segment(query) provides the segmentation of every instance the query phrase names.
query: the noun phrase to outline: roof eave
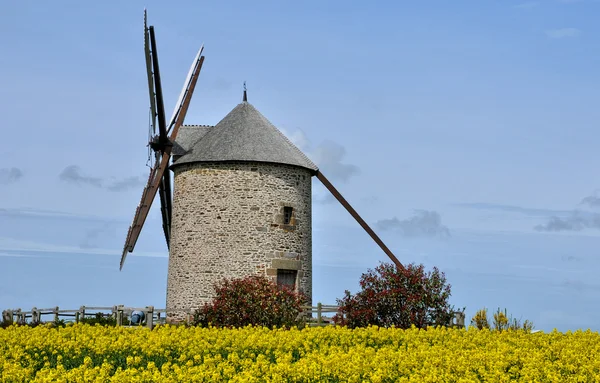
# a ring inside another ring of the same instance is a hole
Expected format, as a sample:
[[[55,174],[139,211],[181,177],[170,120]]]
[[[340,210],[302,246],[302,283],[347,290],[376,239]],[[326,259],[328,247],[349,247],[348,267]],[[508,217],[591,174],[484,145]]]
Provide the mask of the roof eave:
[[[315,167],[315,168],[308,167],[296,164],[285,163],[256,160],[203,160],[201,161],[193,161],[173,162],[169,167],[169,169],[173,170],[177,167],[185,165],[199,164],[206,163],[254,163],[275,165],[279,165],[290,166],[307,170],[311,171],[311,176],[315,176],[319,169]]]

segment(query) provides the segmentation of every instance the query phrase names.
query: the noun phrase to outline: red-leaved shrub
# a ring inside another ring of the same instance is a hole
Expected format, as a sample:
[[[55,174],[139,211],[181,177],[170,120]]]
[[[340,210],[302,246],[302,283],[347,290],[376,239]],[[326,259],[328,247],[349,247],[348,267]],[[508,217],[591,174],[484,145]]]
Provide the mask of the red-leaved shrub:
[[[289,327],[298,323],[298,317],[301,312],[301,307],[304,303],[306,297],[284,286],[280,286],[263,276],[251,276],[243,278],[223,280],[215,286],[216,295],[212,302],[206,304],[194,313],[194,324],[204,326],[211,325],[217,327],[243,327],[249,325],[272,327]]]
[[[333,318],[335,323],[353,328],[374,325],[385,327],[394,326],[398,328],[410,328],[413,324],[420,329],[429,326],[448,325],[453,317],[454,307],[449,305],[448,300],[451,294],[450,285],[446,283],[445,275],[436,268],[426,273],[423,265],[418,265],[411,264],[401,269],[392,264],[383,263],[373,270],[369,269],[360,279],[361,290],[355,296],[346,290],[343,299],[337,299],[339,307],[338,313]]]

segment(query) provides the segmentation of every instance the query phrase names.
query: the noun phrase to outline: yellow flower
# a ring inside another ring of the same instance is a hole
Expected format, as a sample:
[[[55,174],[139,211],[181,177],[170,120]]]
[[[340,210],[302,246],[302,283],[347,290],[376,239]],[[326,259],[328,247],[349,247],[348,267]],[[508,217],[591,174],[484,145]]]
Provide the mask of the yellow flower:
[[[340,327],[312,328],[286,330],[249,327],[238,329],[194,328],[162,326],[153,330],[77,325],[57,329],[41,326],[34,328],[13,326],[0,331],[0,381],[71,381],[126,382],[149,381],[155,382],[252,381],[282,382],[291,381],[366,381],[429,382],[450,381],[465,382],[488,381],[600,381],[600,360],[594,356],[600,354],[600,337],[597,332],[585,331],[562,333],[557,332],[532,334],[519,330],[497,331],[469,329],[430,328],[426,330],[413,328],[406,330],[373,327],[351,330]]]

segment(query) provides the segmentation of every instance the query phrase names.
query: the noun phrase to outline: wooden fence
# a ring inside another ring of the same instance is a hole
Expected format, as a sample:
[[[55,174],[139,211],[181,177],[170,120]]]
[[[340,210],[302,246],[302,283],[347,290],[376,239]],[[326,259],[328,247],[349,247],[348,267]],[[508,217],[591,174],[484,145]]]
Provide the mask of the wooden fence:
[[[323,314],[331,314],[332,316],[336,314],[338,310],[338,306],[332,305],[324,305],[321,303],[317,303],[317,306],[302,306],[303,312],[301,315],[303,314],[310,318],[315,318],[316,322],[309,321],[308,324],[310,326],[326,326],[332,324],[331,318],[325,317],[324,319]],[[316,318],[315,317],[313,314],[316,314]]]
[[[324,305],[318,302],[317,306],[303,306],[302,309],[304,314],[317,320],[315,322],[309,321],[308,324],[310,326],[325,326],[333,324],[331,317],[324,317],[323,314],[331,314],[332,316],[336,314],[338,310],[339,306],[333,305]],[[458,311],[453,312],[453,317],[451,321],[448,325],[452,327],[456,327],[465,328],[465,316],[464,312]],[[316,319],[315,317],[313,314],[316,314]]]
[[[144,313],[144,319],[141,325],[146,327],[153,328],[155,324],[164,324],[166,320],[166,309],[155,309],[154,306],[136,307],[127,307],[123,305],[114,305],[116,306],[98,307],[82,306],[78,309],[72,310],[63,310],[58,307],[43,309],[33,308],[29,311],[24,311],[20,309],[12,310],[4,310],[2,313],[2,321],[5,323],[15,323],[19,324],[36,323],[42,323],[43,316],[52,315],[51,321],[58,321],[64,318],[68,318],[68,321],[78,322],[87,317],[97,317],[99,313],[104,317],[109,317],[113,318],[118,326],[122,326],[129,322],[124,320],[131,315],[133,311],[140,311]],[[302,312],[299,316],[304,316],[313,319],[308,321],[308,326],[325,326],[333,324],[331,317],[322,314],[330,314],[332,317],[338,310],[338,306],[332,305],[324,305],[318,302],[317,306],[302,306]],[[462,312],[454,312],[453,319],[449,325],[453,327],[465,327],[465,314]],[[190,322],[193,310],[188,310],[188,322]]]
[[[123,325],[128,322],[123,319],[130,316],[133,311],[140,311],[144,313],[144,317],[143,324],[147,327],[152,328],[155,323],[164,323],[166,318],[166,309],[156,309],[152,306],[140,307],[127,307],[123,305],[116,305],[114,306],[100,307],[82,306],[78,309],[68,310],[57,307],[52,308],[40,309],[34,307],[29,311],[25,311],[21,309],[11,310],[4,310],[2,313],[2,321],[5,323],[15,323],[19,324],[36,323],[43,323],[43,316],[52,315],[51,321],[55,321],[64,320],[78,322],[87,317],[97,317],[99,313],[103,317],[110,317],[114,319],[117,325]]]

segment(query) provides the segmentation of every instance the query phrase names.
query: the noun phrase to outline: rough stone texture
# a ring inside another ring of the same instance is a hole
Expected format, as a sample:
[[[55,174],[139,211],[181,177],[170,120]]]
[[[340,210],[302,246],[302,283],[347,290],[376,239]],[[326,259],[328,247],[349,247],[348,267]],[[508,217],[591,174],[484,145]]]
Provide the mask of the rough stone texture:
[[[167,305],[168,317],[172,320],[183,319],[187,310],[197,308],[212,299],[214,293],[213,284],[225,278],[241,277],[256,274],[266,275],[273,280],[277,279],[277,268],[288,267],[299,270],[295,288],[307,296],[307,304],[312,301],[311,171],[297,166],[250,162],[228,162],[187,164],[175,166],[173,209],[167,292]],[[283,225],[283,206],[293,207],[293,213],[290,224]]]

